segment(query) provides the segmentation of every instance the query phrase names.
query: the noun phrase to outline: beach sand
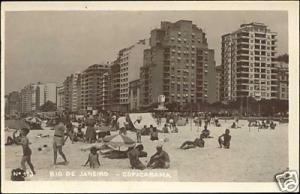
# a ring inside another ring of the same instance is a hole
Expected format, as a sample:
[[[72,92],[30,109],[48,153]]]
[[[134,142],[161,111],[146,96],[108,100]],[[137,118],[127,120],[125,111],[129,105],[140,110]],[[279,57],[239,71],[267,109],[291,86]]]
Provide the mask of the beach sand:
[[[181,144],[188,139],[192,141],[199,136],[200,132],[195,125],[179,126],[179,133],[173,134],[159,134],[160,139],[166,138],[170,141],[164,143],[163,149],[169,153],[171,164],[170,170],[145,170],[142,175],[138,173],[142,171],[130,170],[129,159],[112,159],[104,158],[100,154],[100,161],[101,165],[99,169],[93,171],[88,167],[80,166],[85,163],[88,157],[89,151],[81,151],[80,148],[84,147],[85,143],[75,143],[73,145],[69,139],[63,149],[69,161],[68,165],[61,165],[53,166],[53,155],[52,142],[54,130],[31,130],[28,136],[31,143],[32,155],[32,161],[35,167],[37,174],[31,177],[27,177],[26,180],[35,181],[58,180],[77,180],[100,181],[149,181],[168,181],[213,182],[270,182],[274,181],[274,175],[287,169],[288,165],[288,124],[281,124],[274,130],[258,130],[253,127],[249,130],[247,121],[238,121],[241,128],[235,129],[230,129],[232,138],[230,149],[219,149],[217,140],[220,135],[232,124],[232,120],[225,121],[221,120],[221,127],[215,127],[213,124],[208,127],[213,138],[205,139],[205,147],[186,150],[178,149]],[[13,146],[5,146],[5,169],[6,179],[10,180],[10,173],[13,168],[20,167],[20,162],[22,155],[22,150],[21,146],[11,145]],[[145,150],[149,156],[140,160],[145,163],[149,160],[151,155],[155,153],[157,143],[150,140],[149,136],[142,136],[142,140]],[[35,137],[39,134],[50,135],[50,137],[41,138]],[[129,132],[128,136],[132,137],[135,141],[135,133]],[[47,149],[37,150],[47,144]],[[58,162],[63,161],[58,154]],[[10,134],[7,131],[6,136]],[[162,173],[158,175],[154,173]]]

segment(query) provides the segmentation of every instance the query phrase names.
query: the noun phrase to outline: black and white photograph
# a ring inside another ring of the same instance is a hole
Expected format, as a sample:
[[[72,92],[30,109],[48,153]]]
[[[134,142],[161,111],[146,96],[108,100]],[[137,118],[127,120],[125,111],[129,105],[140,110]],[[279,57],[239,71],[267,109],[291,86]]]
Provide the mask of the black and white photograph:
[[[280,2],[272,2],[159,2],[126,2],[88,3],[78,2],[73,6],[65,2],[43,3],[25,2],[3,3],[1,11],[1,137],[1,177],[7,186],[2,188],[5,192],[63,192],[53,183],[58,182],[61,186],[76,183],[66,191],[78,191],[75,184],[83,184],[87,190],[80,188],[80,192],[99,191],[119,191],[123,192],[150,191],[180,191],[184,188],[176,190],[176,184],[194,184],[183,191],[266,191],[289,192],[299,191],[299,72],[299,4],[295,2]],[[246,184],[244,188],[233,188],[236,183]],[[212,182],[215,187],[196,186]],[[224,183],[233,185],[222,188],[217,186]],[[106,189],[96,188],[99,183]],[[48,186],[41,191],[45,181]],[[129,185],[121,188],[121,183]],[[132,189],[135,184],[139,189]],[[143,189],[141,185],[148,185]]]

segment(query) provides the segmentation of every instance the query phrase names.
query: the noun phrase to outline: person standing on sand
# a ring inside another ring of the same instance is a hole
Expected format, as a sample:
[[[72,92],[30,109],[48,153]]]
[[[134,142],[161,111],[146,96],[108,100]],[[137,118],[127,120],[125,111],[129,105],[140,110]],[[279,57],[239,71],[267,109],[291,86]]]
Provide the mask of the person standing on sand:
[[[65,142],[64,140],[64,136],[66,129],[66,128],[63,123],[61,119],[57,119],[57,124],[54,128],[54,137],[53,142],[54,160],[54,165],[56,165],[57,157],[57,150],[60,155],[61,155],[64,160],[65,164],[69,163],[68,162],[64,153],[63,152],[62,148]]]
[[[32,152],[29,146],[29,141],[27,137],[28,134],[30,130],[28,128],[24,128],[20,130],[22,131],[21,132],[20,137],[15,143],[18,145],[22,145],[23,151],[23,155],[21,161],[21,166],[24,171],[26,170],[26,168],[25,163],[27,162],[33,174],[36,174],[34,167],[31,161],[31,156]]]
[[[89,143],[93,143],[96,138],[96,133],[94,125],[95,125],[95,121],[92,115],[89,115],[88,119],[86,121],[87,128],[86,132],[85,136],[86,134],[86,141]]]
[[[134,123],[135,129],[136,127],[137,142],[137,143],[141,143],[142,142],[141,139],[142,128],[143,128],[141,121],[142,119],[140,116]]]

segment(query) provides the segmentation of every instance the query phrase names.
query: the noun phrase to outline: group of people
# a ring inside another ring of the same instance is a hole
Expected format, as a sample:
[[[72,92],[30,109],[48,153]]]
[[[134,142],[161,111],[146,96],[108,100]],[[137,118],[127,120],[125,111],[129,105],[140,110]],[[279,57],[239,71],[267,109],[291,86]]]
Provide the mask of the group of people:
[[[144,148],[142,144],[138,144],[138,145],[128,152],[128,156],[130,163],[132,169],[138,169],[143,170],[146,168],[156,169],[157,168],[169,168],[170,166],[170,161],[169,154],[165,151],[163,149],[163,145],[161,144],[157,145],[156,148],[156,153],[153,154],[150,158],[150,160],[146,165],[141,162],[139,158],[140,157],[140,153],[142,152]]]
[[[66,156],[63,151],[63,147],[68,138],[70,139],[72,143],[75,141],[81,141],[90,143],[94,142],[96,133],[95,132],[96,121],[91,114],[85,121],[86,122],[80,124],[76,133],[72,124],[72,123],[69,119],[57,118],[54,128],[53,145],[53,164],[57,165],[58,154],[63,158],[63,164],[67,165],[69,163]],[[161,144],[157,145],[156,149],[156,153],[151,156],[149,161],[147,164],[143,164],[139,159],[144,148],[141,143],[142,141],[141,136],[146,131],[152,141],[158,140],[158,129],[150,124],[150,127],[142,126],[141,118],[139,118],[133,123],[136,128],[137,142],[138,144],[134,147],[128,150],[127,155],[130,162],[131,168],[135,169],[156,168],[170,168],[170,161],[169,154],[163,150],[163,145]],[[20,135],[16,137],[16,131],[13,135],[13,138],[9,139],[7,143],[14,143],[18,145],[22,145],[23,155],[21,161],[21,166],[24,171],[26,168],[25,164],[28,164],[33,174],[35,174],[34,166],[31,161],[31,156],[32,152],[29,146],[29,141],[27,137],[30,130],[26,128],[20,129]],[[198,147],[204,147],[205,143],[204,138],[211,138],[210,133],[207,127],[209,122],[205,122],[204,129],[201,133],[200,136],[193,141],[186,141],[179,147],[182,149],[188,149]],[[98,168],[100,165],[99,156],[97,148],[91,147],[88,159],[84,165],[85,166],[89,164],[91,168]],[[218,137],[218,141],[220,148],[229,148],[231,139],[230,133],[229,129],[226,129],[225,133]],[[174,130],[178,130],[174,120],[169,119],[168,125],[164,125],[169,129],[163,129],[163,132],[169,132]],[[81,129],[85,124],[87,128],[85,135]],[[111,126],[114,125],[117,118],[112,118]],[[120,129],[120,133],[124,133],[124,129]]]

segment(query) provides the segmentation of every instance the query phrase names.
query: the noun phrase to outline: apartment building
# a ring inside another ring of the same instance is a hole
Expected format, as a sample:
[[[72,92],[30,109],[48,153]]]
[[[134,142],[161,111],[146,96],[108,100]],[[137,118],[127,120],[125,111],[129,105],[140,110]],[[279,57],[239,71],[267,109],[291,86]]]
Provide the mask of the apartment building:
[[[56,89],[56,100],[57,110],[59,111],[63,111],[64,109],[64,87],[62,84],[61,86],[57,86]]]
[[[109,68],[109,64],[95,64],[90,66],[85,70],[81,73],[80,86],[81,91],[80,94],[80,110],[84,112],[84,111],[91,110],[102,110],[103,106],[101,95],[102,95],[102,89],[103,91],[102,85],[101,76],[109,71],[110,67]]]
[[[136,80],[140,78],[140,69],[143,65],[143,60],[144,50],[148,48],[149,46],[149,40],[143,39],[132,45],[119,51],[118,56],[118,60],[117,60],[120,66],[120,91],[119,110],[124,111],[128,111],[129,109],[129,86],[130,82]]]
[[[29,113],[37,110],[36,101],[36,94],[37,94],[36,90],[38,85],[33,83],[26,85],[21,91],[21,113]]]
[[[119,59],[113,61],[111,65],[110,72],[111,87],[110,88],[111,98],[110,105],[110,109],[114,111],[120,111],[120,74],[120,66]]]
[[[221,85],[222,77],[221,79],[222,71],[222,67],[220,66],[216,66],[216,98],[218,102],[221,101],[220,91],[221,89]]]
[[[81,85],[80,80],[81,82],[81,75],[80,71],[75,73],[68,76],[67,77],[63,83],[63,107],[64,105],[63,109],[70,112],[76,112],[80,110]],[[60,91],[60,95],[62,92],[62,91]]]
[[[222,36],[222,72],[221,99],[226,102],[234,100],[238,98],[251,96],[258,100],[263,99],[275,99],[278,95],[278,85],[276,63],[275,59],[277,38],[276,39],[277,34],[273,32],[263,23],[250,23],[248,24],[242,24],[239,29],[231,33]]]
[[[12,115],[16,115],[14,114],[20,113],[21,109],[21,97],[19,92],[18,91],[14,91],[5,96],[6,101],[5,106],[5,114]]]
[[[161,22],[161,27],[151,31],[150,48],[144,51],[144,63],[141,69],[141,77],[140,81],[141,87],[140,95],[141,101],[141,106],[146,107],[157,102],[158,95],[164,95],[166,103],[176,102],[181,104],[207,102],[212,103],[216,101],[216,91],[214,50],[209,49],[205,32],[190,21],[185,20],[181,20],[173,23],[167,21]]]
[[[289,77],[288,64],[284,62],[279,62],[277,63],[278,77],[278,99],[283,100],[288,100],[289,98]]]

